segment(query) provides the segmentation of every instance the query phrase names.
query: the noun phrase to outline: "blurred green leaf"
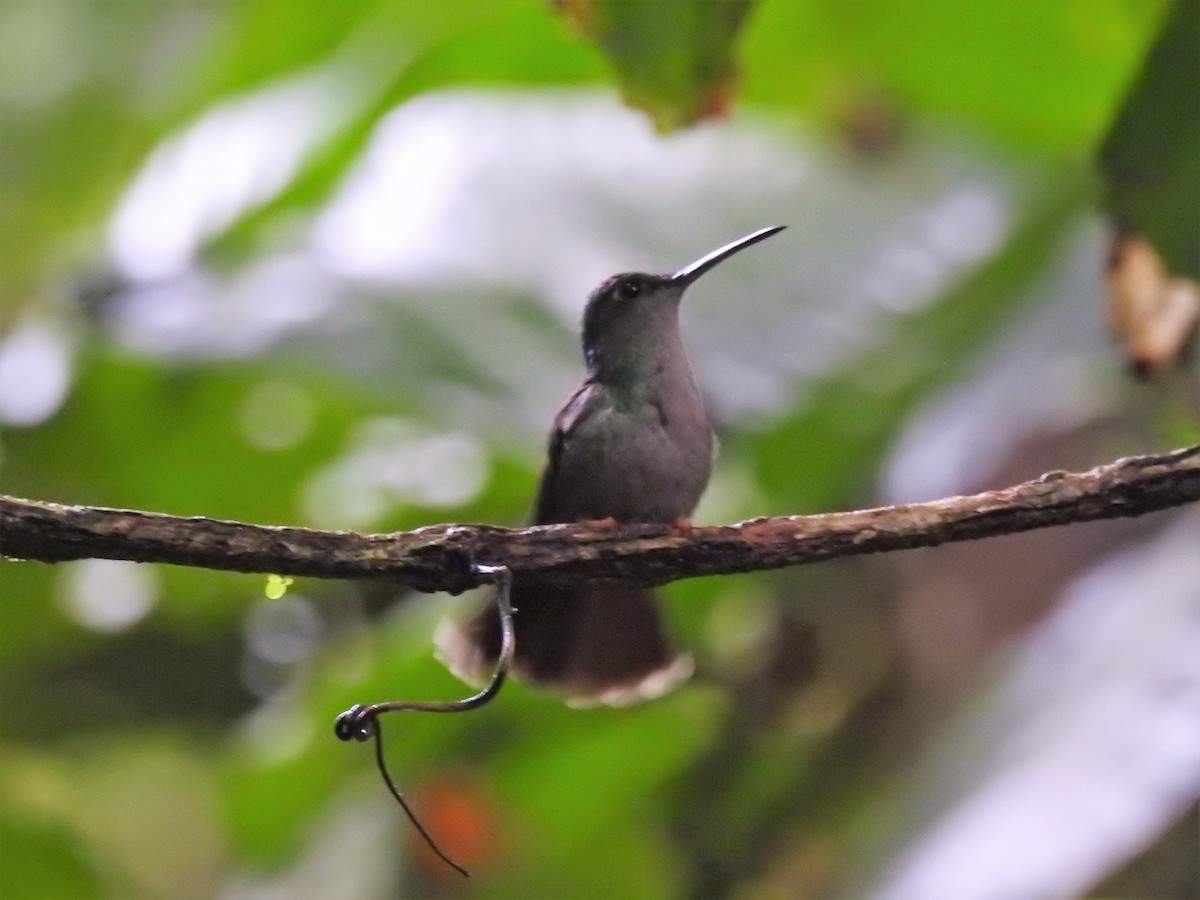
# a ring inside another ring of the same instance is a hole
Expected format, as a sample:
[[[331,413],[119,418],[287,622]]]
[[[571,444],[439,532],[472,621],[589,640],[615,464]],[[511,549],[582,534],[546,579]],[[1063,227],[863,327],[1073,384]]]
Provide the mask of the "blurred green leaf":
[[[1119,96],[1153,35],[1163,10],[1172,4],[1099,0],[1085,2],[993,3],[967,9],[955,0],[923,0],[898,4],[882,0],[848,3],[834,0],[763,3],[749,26],[743,51],[746,61],[745,102],[817,114],[828,121],[841,122],[856,103],[879,96],[897,99],[905,109],[976,127],[1013,144],[1069,155],[1090,147],[1112,116]]]
[[[660,131],[669,131],[692,124],[705,117],[722,115],[730,106],[735,88],[734,44],[752,6],[750,0],[679,0],[669,3],[648,3],[637,0],[559,0],[557,7],[581,32],[600,46],[611,63],[626,102],[645,111]]]
[[[94,862],[88,858],[86,848],[76,835],[60,824],[40,821],[36,818],[0,813],[0,893],[9,900],[77,900],[104,896],[105,892]]]
[[[1200,117],[1197,113],[1200,82],[1200,4],[1192,2],[1175,2],[1118,117],[1114,120],[1099,155],[1108,184],[1110,208],[1121,224],[1142,234],[1157,248],[1172,273],[1200,279]]]

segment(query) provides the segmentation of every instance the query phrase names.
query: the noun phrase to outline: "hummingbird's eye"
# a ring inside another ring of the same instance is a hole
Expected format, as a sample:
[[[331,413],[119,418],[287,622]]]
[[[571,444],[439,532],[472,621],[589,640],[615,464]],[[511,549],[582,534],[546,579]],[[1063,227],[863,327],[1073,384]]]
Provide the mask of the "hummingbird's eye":
[[[630,300],[639,296],[643,290],[643,284],[639,279],[633,278],[629,278],[622,281],[617,287],[617,294],[623,299]]]

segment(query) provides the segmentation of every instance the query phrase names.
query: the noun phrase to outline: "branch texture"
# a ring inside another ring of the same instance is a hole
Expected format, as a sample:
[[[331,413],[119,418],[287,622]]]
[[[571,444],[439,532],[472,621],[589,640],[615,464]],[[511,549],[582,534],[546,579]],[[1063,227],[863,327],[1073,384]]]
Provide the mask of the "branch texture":
[[[759,518],[732,525],[677,529],[657,524],[602,528],[581,525],[540,526],[518,530],[486,525],[437,525],[395,534],[366,534],[256,525],[198,517],[184,518],[159,513],[57,504],[0,496],[0,555],[52,563],[89,557],[173,564],[214,569],[323,578],[392,580],[426,592],[459,592],[483,583],[475,565],[502,564],[516,574],[534,574],[557,582],[603,579],[659,584],[686,577],[772,569],[841,557],[936,545],[1092,520],[1136,516],[1200,500],[1200,445],[1162,455],[1131,457],[1081,473],[1054,472],[1010,488],[922,503],[820,515]]]

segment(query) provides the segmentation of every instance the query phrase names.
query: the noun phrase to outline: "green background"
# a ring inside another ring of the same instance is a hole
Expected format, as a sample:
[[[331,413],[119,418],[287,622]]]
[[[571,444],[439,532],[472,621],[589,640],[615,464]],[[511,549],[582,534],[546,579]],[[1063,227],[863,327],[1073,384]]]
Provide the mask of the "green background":
[[[685,317],[696,370],[714,402],[723,451],[700,521],[822,511],[982,488],[1198,440],[1196,366],[1188,361],[1155,383],[1135,383],[1102,330],[1106,212],[1144,231],[1178,275],[1197,276],[1200,188],[1196,4],[1082,0],[1039,3],[646,2],[475,0],[459,3],[60,1],[0,5],[0,490],[11,495],[278,523],[384,531],[449,521],[521,522],[535,486],[547,424],[578,373],[575,324],[591,281],[618,267],[673,268],[756,226],[791,227],[708,278]],[[429,636],[451,602],[381,585],[297,581],[280,600],[265,598],[266,578],[161,567],[0,562],[0,893],[7,897],[820,896],[888,885],[895,862],[940,824],[954,789],[967,796],[993,774],[969,723],[1004,720],[985,700],[1078,577],[1129,546],[1151,546],[1174,518],[1087,527],[966,548],[669,586],[673,630],[698,661],[694,683],[662,700],[632,709],[575,711],[517,683],[470,716],[397,716],[385,721],[390,769],[448,851],[476,872],[468,884],[424,854],[375,773],[368,748],[334,740],[333,717],[354,702],[457,697],[465,690],[433,660]],[[1197,887],[1194,810],[1146,793],[1125,810],[1145,815],[1147,848],[1096,837],[1077,885],[1110,896],[1177,896]],[[272,156],[221,206],[221,172],[258,151],[214,129],[188,160],[181,143],[234,113],[269,137],[310,129],[292,164]],[[331,214],[373,170],[409,178],[373,230]],[[178,229],[186,238],[176,266],[137,252]],[[152,220],[117,229],[136,183]],[[1086,333],[1068,368],[1041,362]],[[191,194],[168,198],[172,173],[191,172]],[[299,115],[279,112],[293,88]]]

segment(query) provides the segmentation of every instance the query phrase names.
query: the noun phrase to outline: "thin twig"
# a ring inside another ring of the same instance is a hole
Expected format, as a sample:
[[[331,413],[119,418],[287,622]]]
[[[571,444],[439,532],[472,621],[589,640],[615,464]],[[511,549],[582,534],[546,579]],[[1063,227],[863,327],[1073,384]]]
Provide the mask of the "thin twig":
[[[477,565],[478,575],[498,585],[497,597],[502,639],[500,652],[490,681],[482,690],[471,696],[457,701],[389,701],[368,705],[355,705],[338,716],[335,722],[335,735],[342,741],[364,741],[374,737],[376,763],[386,785],[412,824],[434,853],[448,865],[466,877],[470,877],[470,872],[447,855],[421,823],[393,781],[385,763],[380,715],[387,712],[417,711],[424,712],[459,713],[475,709],[493,700],[504,684],[515,648],[515,640],[510,599],[512,573],[504,566]]]

